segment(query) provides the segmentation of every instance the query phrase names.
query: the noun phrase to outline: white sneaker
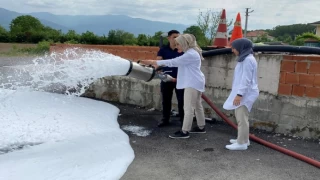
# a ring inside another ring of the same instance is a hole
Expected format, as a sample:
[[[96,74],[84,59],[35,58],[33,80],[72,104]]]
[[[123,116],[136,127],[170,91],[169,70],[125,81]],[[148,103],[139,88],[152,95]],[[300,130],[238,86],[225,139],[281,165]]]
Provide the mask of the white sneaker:
[[[230,150],[246,150],[247,148],[247,144],[242,144],[234,143],[230,145],[226,145],[226,148]]]
[[[230,143],[235,144],[233,143],[237,143],[237,139],[230,139]],[[250,146],[250,140],[248,140],[247,146]]]

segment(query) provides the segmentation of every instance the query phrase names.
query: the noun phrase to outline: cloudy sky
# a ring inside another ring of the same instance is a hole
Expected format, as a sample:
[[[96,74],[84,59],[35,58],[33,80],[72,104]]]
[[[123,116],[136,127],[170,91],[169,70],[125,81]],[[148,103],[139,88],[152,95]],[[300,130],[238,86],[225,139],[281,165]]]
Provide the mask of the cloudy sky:
[[[219,12],[222,8],[226,9],[227,19],[235,19],[237,12],[241,13],[242,22],[243,28],[245,23],[245,8],[250,8],[255,11],[250,14],[248,24],[248,29],[261,29],[272,28],[278,25],[285,25],[297,23],[308,23],[320,21],[319,6],[320,8],[320,0],[197,0],[163,0],[159,1],[151,0],[54,0],[16,0],[12,1],[4,0],[0,0],[0,7],[10,10],[22,13],[37,12],[48,12],[59,15],[94,15],[117,14],[126,15],[145,19],[191,25],[196,24],[197,16],[199,11],[205,11],[209,8]]]

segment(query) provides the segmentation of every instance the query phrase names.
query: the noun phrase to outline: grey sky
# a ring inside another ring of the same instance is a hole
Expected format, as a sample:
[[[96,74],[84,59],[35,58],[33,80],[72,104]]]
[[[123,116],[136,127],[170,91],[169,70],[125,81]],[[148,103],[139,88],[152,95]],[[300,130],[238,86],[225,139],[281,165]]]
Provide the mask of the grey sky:
[[[320,0],[203,0],[199,1],[191,0],[164,0],[160,1],[142,0],[54,0],[18,0],[12,1],[4,0],[0,0],[0,7],[10,10],[22,13],[39,12],[48,12],[60,15],[93,15],[118,14],[158,21],[172,22],[189,25],[196,24],[197,17],[199,10],[204,11],[208,8],[218,11],[225,7],[228,19],[235,19],[238,12],[241,12],[242,24],[244,28],[245,12],[245,8],[248,7],[254,9],[254,12],[250,14],[249,20],[248,29],[259,29],[272,28],[278,25],[287,25],[297,23],[308,23],[320,21],[319,9],[320,5]]]

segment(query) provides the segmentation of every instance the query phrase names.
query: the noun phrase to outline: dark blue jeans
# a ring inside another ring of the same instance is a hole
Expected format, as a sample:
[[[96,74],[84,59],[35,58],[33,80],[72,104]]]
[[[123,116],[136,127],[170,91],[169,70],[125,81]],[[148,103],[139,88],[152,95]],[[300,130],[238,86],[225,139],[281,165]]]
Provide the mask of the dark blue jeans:
[[[175,91],[178,103],[178,110],[181,123],[182,121],[183,123],[184,111],[183,107],[184,95],[184,89],[176,89],[176,83],[174,82],[161,82],[162,103],[163,113],[163,117],[162,121],[165,122],[169,122],[170,118],[172,105],[172,101],[173,91]]]

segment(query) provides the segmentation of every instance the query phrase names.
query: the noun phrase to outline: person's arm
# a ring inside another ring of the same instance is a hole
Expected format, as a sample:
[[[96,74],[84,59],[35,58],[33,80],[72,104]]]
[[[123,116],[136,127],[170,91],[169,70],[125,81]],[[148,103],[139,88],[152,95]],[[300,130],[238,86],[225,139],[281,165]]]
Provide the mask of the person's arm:
[[[187,65],[195,62],[195,58],[192,54],[188,53],[184,53],[184,54],[178,57],[172,59],[166,60],[156,61],[157,65],[161,66],[176,67],[183,65]]]

